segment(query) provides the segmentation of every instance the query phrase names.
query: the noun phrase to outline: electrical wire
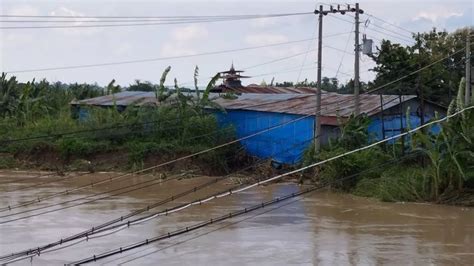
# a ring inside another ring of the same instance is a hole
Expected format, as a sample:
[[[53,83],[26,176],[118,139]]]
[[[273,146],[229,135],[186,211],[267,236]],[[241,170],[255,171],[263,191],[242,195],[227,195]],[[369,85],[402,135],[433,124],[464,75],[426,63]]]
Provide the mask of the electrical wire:
[[[258,64],[246,67],[241,68],[245,70],[246,70],[270,64],[288,59],[302,55],[304,55],[310,52],[316,51],[316,49],[309,49],[309,50],[299,53],[294,54],[289,56],[282,57]],[[333,37],[347,34],[352,32],[343,32],[341,33],[331,34],[323,36],[325,38]],[[188,83],[184,83],[186,84],[190,83],[189,81]]]
[[[422,68],[417,70],[418,71],[420,71],[436,63],[441,62],[441,60],[440,60],[433,62],[433,63]],[[382,85],[377,88],[378,89],[382,88],[391,84],[393,84],[393,82],[389,82],[389,83]],[[397,79],[397,81],[398,81],[409,76],[410,75],[406,75],[401,78]],[[346,154],[348,153],[344,154],[339,156],[338,155],[336,159],[340,157],[348,155]],[[386,141],[391,140],[390,138],[382,141]],[[407,134],[411,132],[407,132],[403,134]],[[392,137],[390,137],[394,139],[396,136]],[[429,125],[427,124],[423,125],[425,126]],[[445,59],[447,58],[442,58]],[[364,92],[367,93],[369,92]],[[310,166],[313,167],[315,166]],[[449,55],[448,57],[450,57]]]
[[[392,30],[374,23],[373,23],[368,26],[372,25],[380,29],[381,30],[389,32],[393,34],[395,34],[401,37],[406,40],[407,39],[412,41],[413,42],[415,40],[412,40],[413,36],[414,35],[409,35],[403,34],[399,32],[395,31]],[[355,16],[348,14],[348,16],[354,18],[355,20]],[[369,17],[371,16],[367,15],[368,18],[371,18]],[[367,26],[366,29],[368,28]]]
[[[414,75],[420,72],[449,58],[459,53],[464,51],[465,47],[462,48],[452,53],[451,54],[434,61],[420,68],[392,81],[376,87],[372,89],[365,92],[363,94],[367,94],[375,92],[380,90],[381,89],[398,82],[406,78]]]
[[[404,28],[392,23],[378,17],[372,14],[370,14],[366,12],[365,13],[366,15],[373,18],[378,20],[382,22],[390,25],[406,32],[411,34],[411,35],[415,34],[415,32],[408,30],[405,28]]]
[[[144,169],[129,173],[123,174],[113,177],[108,178],[103,180],[84,185],[76,188],[54,193],[43,197],[39,197],[33,200],[28,201],[19,203],[14,205],[11,205],[0,208],[0,212],[14,209],[42,202],[42,201],[53,198],[57,196],[64,195],[69,195],[70,193],[106,183],[108,183],[126,176],[144,172],[150,170],[163,166],[185,159],[190,158],[209,151],[214,149],[219,148],[241,141],[264,133],[288,124],[299,121],[308,117],[313,116],[313,114],[311,114],[288,121],[281,124],[270,127],[235,140],[213,147],[206,150],[202,151],[186,156]],[[325,106],[326,107],[320,111],[328,111],[327,106],[330,105],[337,104],[348,100],[343,100],[339,102],[334,102]],[[264,105],[268,103],[266,103],[256,105],[253,107]],[[285,99],[279,101],[286,101]],[[10,222],[10,220],[5,222]]]
[[[252,46],[241,48],[223,50],[207,52],[200,53],[188,55],[173,56],[152,58],[132,60],[120,61],[104,63],[91,64],[75,65],[55,67],[41,68],[32,69],[14,70],[8,70],[3,72],[10,73],[25,73],[30,72],[51,71],[56,70],[77,69],[95,67],[109,66],[140,63],[149,62],[161,61],[175,59],[189,58],[203,56],[230,53],[241,51],[251,50],[263,48],[272,47],[303,42],[312,41],[311,37],[306,39],[303,39],[292,41],[276,43],[265,45]]]
[[[72,263],[73,265],[91,262],[95,262],[101,259],[147,245],[151,243],[166,239],[202,228],[208,225],[223,221],[228,219],[248,213],[264,207],[270,205],[314,191],[320,187],[313,187],[296,193],[293,193],[282,197],[278,197],[268,201],[244,209],[211,219],[207,221],[173,231],[165,234],[150,238],[148,238],[143,241],[101,253]],[[338,155],[300,168],[281,175],[276,176],[266,180],[275,180],[284,176],[297,173],[345,156],[364,150],[371,148],[378,145],[415,132],[425,127],[445,121],[450,118],[454,117],[468,110],[474,109],[474,105],[463,109],[455,113],[447,115],[445,118],[438,119],[402,133],[368,145],[357,149],[342,153]]]
[[[385,35],[390,36],[396,39],[402,40],[406,42],[412,43],[415,41],[413,40],[412,40],[398,36],[394,35],[384,32],[374,29],[368,28],[366,29],[369,30],[380,33]],[[340,18],[339,16],[331,14],[328,16],[339,20],[342,21],[352,24],[354,24],[354,22],[346,19]]]
[[[203,199],[198,200],[187,204],[181,205],[171,209],[168,209],[164,212],[157,213],[151,214],[136,220],[132,221],[128,221],[120,225],[116,225],[111,228],[105,228],[98,230],[96,230],[100,228],[91,229],[91,235],[96,233],[100,233],[104,231],[113,230],[117,232],[124,229],[129,227],[131,225],[142,223],[146,221],[162,215],[167,215],[173,212],[179,211],[197,204],[197,203],[201,204],[210,200],[230,195],[241,192],[255,186],[255,184],[233,191],[231,188],[231,190],[215,194],[213,196]],[[268,180],[264,180],[259,183],[260,184],[268,182]],[[64,243],[65,239],[61,239],[60,243]],[[123,217],[121,217],[120,221],[123,221]],[[147,205],[147,211],[150,209]],[[75,239],[70,239],[66,241],[74,240]]]
[[[234,15],[236,14],[228,15],[198,15],[164,16],[88,16],[54,15],[19,15],[5,14],[1,14],[0,17],[9,18],[35,18],[58,19],[58,18],[65,19],[205,19],[228,18],[255,17],[260,17],[285,16],[297,15],[314,14],[311,12],[301,12],[297,13],[287,13],[265,14],[246,14]]]
[[[316,51],[317,49],[318,48],[311,49],[312,43],[310,42],[308,42],[308,45],[307,50],[301,64],[300,70],[298,74],[297,79],[295,84],[298,84],[302,71],[303,68],[306,62],[308,55],[311,51]],[[314,30],[312,37],[315,38],[317,31],[317,29]],[[317,45],[317,42],[314,42],[315,46]]]
[[[448,56],[434,62],[415,71],[400,78],[396,80],[380,86],[366,92],[363,94],[370,93],[371,93],[381,89],[387,86],[404,79],[421,71],[425,69],[450,57],[455,54],[460,52],[463,51],[464,48],[457,51],[451,55],[448,55]]]
[[[81,237],[92,238],[92,234],[93,235],[100,233],[104,231],[109,231],[111,230],[99,230],[101,229],[119,222],[125,221],[124,220],[148,211],[152,209],[173,201],[177,199],[198,191],[208,186],[224,180],[236,174],[247,170],[256,166],[267,159],[261,159],[256,163],[252,165],[246,167],[232,174],[229,174],[225,176],[208,181],[202,184],[181,193],[172,196],[168,198],[158,202],[145,206],[145,207],[130,213],[97,226],[95,226],[89,230],[79,233],[73,236],[62,239],[56,243],[51,244],[47,245],[48,249],[54,246],[61,245],[68,242],[73,241]],[[278,153],[279,154],[283,154],[290,151],[298,146],[304,145],[315,138],[311,138],[301,142],[283,151]],[[121,225],[119,228],[114,228],[112,232],[117,232],[123,229]],[[240,188],[242,184],[235,186],[230,189],[235,189]],[[36,249],[37,251],[46,249],[44,246]],[[217,195],[224,192],[219,192],[213,195]],[[4,257],[0,257],[0,260],[6,258]],[[275,152],[272,156],[277,155]],[[105,232],[107,236],[109,233]],[[20,253],[16,253],[17,256]],[[7,256],[9,257],[13,255]]]
[[[190,238],[167,246],[150,252],[128,260],[120,263],[117,265],[122,265],[136,260],[167,249],[190,241],[210,234],[211,233],[221,230],[230,226],[235,225],[262,215],[284,207],[292,204],[301,200],[302,199],[296,199],[259,213],[254,215],[249,216],[245,218],[225,225],[209,231]],[[317,187],[319,188],[312,191],[313,192],[325,188],[337,182],[345,181],[352,178],[359,176],[364,173],[380,168],[383,166],[390,165],[394,163],[400,162],[422,152],[417,150],[417,152],[403,156],[402,158],[395,160],[390,160],[390,161],[368,169],[362,171],[355,174],[324,183],[324,184]],[[130,254],[105,263],[108,263],[119,260],[134,254]],[[308,197],[311,192],[310,192],[305,196],[301,195],[303,198]]]
[[[371,170],[377,169],[385,165],[392,164],[392,163],[397,161],[401,161],[409,157],[416,155],[416,153],[412,153],[401,158],[396,160],[396,159],[393,160],[369,169],[366,169],[358,173],[330,182],[324,186],[323,186],[319,188],[323,188],[335,182],[339,182],[349,178],[355,177],[363,173],[373,171]],[[106,230],[96,231],[98,233],[105,231],[102,235],[96,236],[89,236],[87,237],[89,238],[80,240],[70,245],[67,247],[78,244],[83,241],[92,238],[96,238],[108,235],[122,230],[126,228],[122,226],[119,227],[115,228],[110,228]],[[43,249],[39,248],[35,249],[30,249],[27,253],[23,259],[29,258],[32,256],[39,254],[40,254],[52,251],[51,250],[43,251]],[[3,260],[8,259],[12,259],[13,254],[12,256],[0,258],[1,259]],[[416,152],[421,154],[421,151]],[[128,224],[127,228],[131,225],[129,224]],[[112,232],[106,232],[109,231],[112,230]],[[77,240],[75,239],[71,239],[71,241],[73,240]],[[29,254],[33,252],[33,255]],[[19,260],[14,258],[13,260]],[[64,243],[66,242],[62,242],[60,243]],[[9,263],[11,262],[6,262]]]
[[[0,210],[8,210],[33,204],[58,196],[63,195],[67,195],[73,192],[81,190],[105,183],[111,182],[118,179],[134,174],[141,173],[164,166],[186,159],[208,152],[212,150],[224,147],[238,142],[267,132],[285,125],[305,119],[305,118],[314,116],[316,114],[309,114],[283,123],[249,135],[202,151],[182,157],[157,165],[133,172],[129,173],[122,174],[105,180],[94,182],[90,184],[81,186],[76,188],[55,193],[44,197],[38,197],[37,199],[26,202],[21,203],[11,206],[11,205],[1,208]],[[335,111],[339,108],[338,104],[345,102],[351,101],[351,99],[347,99],[327,104],[328,105],[337,105]],[[253,105],[252,107],[255,107],[270,104],[268,103]],[[321,110],[321,112],[325,111],[327,112],[331,111],[326,108]],[[279,101],[283,102],[287,100],[284,99]],[[272,104],[276,103],[278,101],[274,101]]]
[[[0,29],[6,30],[17,29],[54,29],[77,28],[92,28],[117,27],[140,26],[145,26],[168,25],[182,24],[197,23],[208,23],[228,21],[237,21],[254,19],[267,18],[286,17],[291,16],[308,15],[313,13],[311,12],[306,12],[304,13],[299,13],[281,14],[262,16],[260,15],[256,16],[238,17],[204,18],[194,19],[190,18],[183,20],[179,20],[159,22],[137,23],[131,23],[120,24],[116,23],[110,24],[104,24],[82,25],[54,25],[32,26],[0,26]],[[70,21],[75,23],[82,22],[80,21]],[[51,23],[56,21],[48,21]],[[102,22],[108,22],[107,20]],[[40,21],[35,21],[36,23]]]
[[[338,75],[342,66],[342,64],[344,60],[346,53],[342,53],[341,59],[336,72],[335,77],[337,80],[338,76]],[[347,51],[350,41],[351,37],[351,34],[349,34],[344,50],[345,51]],[[352,34],[352,31],[351,32]]]

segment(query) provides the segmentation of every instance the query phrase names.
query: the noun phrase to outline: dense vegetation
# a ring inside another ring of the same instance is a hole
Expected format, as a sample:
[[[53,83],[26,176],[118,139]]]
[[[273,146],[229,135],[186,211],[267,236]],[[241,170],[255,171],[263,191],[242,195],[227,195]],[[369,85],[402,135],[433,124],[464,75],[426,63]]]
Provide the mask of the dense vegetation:
[[[183,93],[177,85],[172,91],[164,86],[165,79],[171,68],[167,68],[162,76],[160,84],[152,86],[159,104],[155,106],[130,107],[123,110],[115,106],[111,108],[92,108],[87,111],[87,119],[76,119],[74,110],[68,105],[71,101],[113,93],[122,89],[111,82],[105,89],[95,85],[50,83],[45,80],[38,82],[19,83],[14,76],[8,78],[4,73],[0,80],[0,154],[0,167],[16,167],[21,159],[26,162],[41,161],[40,166],[51,168],[80,167],[101,163],[113,167],[123,168],[124,164],[129,168],[141,168],[149,157],[159,162],[173,158],[180,154],[184,155],[212,147],[233,137],[232,128],[219,129],[215,117],[204,110],[204,106],[214,105],[209,99],[209,89],[213,87],[218,76],[214,77],[209,84],[207,90],[192,97]],[[228,170],[228,157],[236,153],[236,145],[205,153],[197,158],[197,164],[202,163],[217,172]],[[137,83],[130,86],[132,90],[143,87],[149,83]],[[107,161],[100,160],[102,155],[109,154]],[[195,78],[197,84],[198,69],[196,67]]]
[[[468,34],[471,39],[471,44],[474,40],[474,28],[470,28],[460,29],[452,33],[444,31],[438,31],[434,28],[431,32],[421,33],[413,36],[415,41],[413,45],[409,46],[404,46],[384,40],[377,49],[379,51],[372,58],[377,66],[372,70],[377,74],[372,87],[380,86],[432,63],[440,60],[442,61],[422,71],[415,75],[411,75],[399,82],[390,85],[387,89],[394,92],[399,92],[406,94],[419,95],[422,91],[427,99],[447,106],[456,94],[457,85],[465,72],[465,60],[464,62],[466,41]],[[442,59],[449,55],[451,56],[446,59]]]
[[[472,195],[474,187],[474,110],[472,109],[441,123],[441,134],[431,134],[429,130],[419,131],[412,135],[410,143],[403,146],[401,140],[382,146],[378,146],[349,155],[322,165],[317,171],[318,175],[318,181],[324,184],[328,184],[334,188],[352,192],[357,195],[373,197],[386,201],[434,201],[441,202],[458,201],[468,193]],[[367,130],[369,121],[367,117],[362,116],[351,118],[341,130],[342,136],[316,156],[310,149],[306,155],[306,164],[333,157],[340,154],[369,144],[370,137]],[[458,97],[451,103],[448,114],[452,114],[464,109],[464,80],[459,85]],[[467,204],[473,204],[473,199],[469,199]]]

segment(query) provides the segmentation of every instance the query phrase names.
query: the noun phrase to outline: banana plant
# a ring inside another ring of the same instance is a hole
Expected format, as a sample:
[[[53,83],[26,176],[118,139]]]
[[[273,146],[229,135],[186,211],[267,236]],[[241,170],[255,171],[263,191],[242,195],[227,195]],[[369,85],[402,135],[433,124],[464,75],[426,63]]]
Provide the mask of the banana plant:
[[[16,92],[18,84],[16,77],[13,76],[7,79],[7,73],[2,73],[0,80],[0,116],[12,116],[16,111],[18,103],[18,98]]]
[[[160,81],[159,87],[155,90],[155,96],[158,102],[160,103],[168,99],[173,93],[174,92],[167,91],[167,90],[164,84],[166,80],[166,78],[171,69],[171,66],[168,66],[164,71],[161,76]]]

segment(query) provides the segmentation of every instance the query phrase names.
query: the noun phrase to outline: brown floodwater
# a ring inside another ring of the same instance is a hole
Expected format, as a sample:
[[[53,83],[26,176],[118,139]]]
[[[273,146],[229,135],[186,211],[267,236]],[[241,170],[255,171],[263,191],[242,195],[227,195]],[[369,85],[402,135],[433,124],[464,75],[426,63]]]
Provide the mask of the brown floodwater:
[[[460,207],[425,204],[403,203],[384,203],[373,200],[325,191],[318,191],[288,205],[278,204],[188,233],[98,261],[97,264],[115,265],[119,264],[138,265],[310,265],[474,265],[474,209]],[[34,217],[0,225],[0,256],[49,243],[90,228],[103,222],[120,216],[210,180],[207,176],[189,179],[173,180],[142,190]],[[255,188],[186,209],[168,216],[156,218],[110,235],[36,257],[31,261],[32,265],[58,265],[71,262],[184,227],[280,196],[299,191],[301,187],[292,183],[280,183]],[[76,187],[116,175],[112,173],[99,173],[81,176],[60,182],[36,185],[59,179],[40,172],[0,171],[0,208]],[[135,176],[105,184],[6,212],[0,212],[0,216],[12,213],[36,208],[136,183],[154,178],[150,176]],[[233,184],[229,179],[157,208],[156,211],[164,209],[223,190],[229,189]],[[15,263],[19,265],[31,264],[29,259]],[[22,216],[0,217],[0,221]],[[45,209],[49,210],[68,205],[63,205]]]

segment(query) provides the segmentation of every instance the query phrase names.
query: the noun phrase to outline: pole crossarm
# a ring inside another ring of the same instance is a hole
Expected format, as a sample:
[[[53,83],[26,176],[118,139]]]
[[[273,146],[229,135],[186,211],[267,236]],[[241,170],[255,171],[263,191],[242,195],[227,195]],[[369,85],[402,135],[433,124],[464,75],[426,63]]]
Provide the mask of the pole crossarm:
[[[326,10],[319,9],[321,10],[316,9],[314,12],[316,14],[320,14],[325,15],[339,13],[343,15],[346,13],[355,13],[362,14],[365,12],[361,9],[359,9],[355,7],[353,7],[349,4],[348,4],[345,9],[341,8],[341,5],[337,5],[337,8],[334,8],[331,4],[330,9]]]

